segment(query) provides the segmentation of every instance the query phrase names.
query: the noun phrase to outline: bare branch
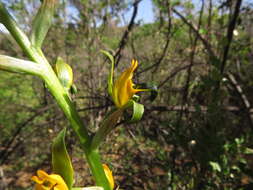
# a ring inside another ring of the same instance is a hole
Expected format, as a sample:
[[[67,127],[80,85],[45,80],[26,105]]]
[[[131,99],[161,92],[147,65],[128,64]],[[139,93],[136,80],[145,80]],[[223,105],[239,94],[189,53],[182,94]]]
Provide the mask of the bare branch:
[[[120,60],[121,56],[121,52],[125,46],[127,42],[129,34],[131,31],[134,25],[134,22],[138,12],[138,4],[143,0],[135,0],[135,2],[133,4],[133,11],[131,19],[122,37],[120,43],[119,41],[119,46],[114,56],[115,62],[115,67],[117,66]]]
[[[171,111],[183,111],[181,110],[188,112],[195,112],[199,111],[203,112],[207,112],[208,108],[207,106],[199,106],[198,108],[195,106],[185,106],[175,105],[173,106],[155,106],[147,107],[148,112],[149,114],[154,111],[164,112]],[[222,110],[233,112],[239,112],[243,110],[238,107],[234,106],[225,106],[227,107],[223,107]],[[250,113],[252,114],[253,113],[253,109],[250,109],[249,112]]]

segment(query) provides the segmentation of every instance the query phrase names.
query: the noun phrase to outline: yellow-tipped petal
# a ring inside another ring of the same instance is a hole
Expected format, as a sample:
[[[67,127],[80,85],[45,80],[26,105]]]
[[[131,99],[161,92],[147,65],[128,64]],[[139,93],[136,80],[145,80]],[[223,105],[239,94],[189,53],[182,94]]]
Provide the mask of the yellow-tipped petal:
[[[103,164],[104,171],[109,182],[110,186],[112,190],[114,189],[114,179],[111,171],[107,165],[105,164]]]

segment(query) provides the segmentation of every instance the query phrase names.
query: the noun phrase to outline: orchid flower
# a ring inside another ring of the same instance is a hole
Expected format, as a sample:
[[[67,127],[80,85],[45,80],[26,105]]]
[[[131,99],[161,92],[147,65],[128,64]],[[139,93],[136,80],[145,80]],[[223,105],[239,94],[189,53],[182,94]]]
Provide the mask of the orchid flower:
[[[144,91],[148,91],[145,89],[136,89],[134,88],[134,84],[132,80],[134,71],[135,71],[138,65],[138,64],[137,60],[132,60],[131,65],[130,67],[123,72],[113,85],[112,88],[112,98],[116,106],[116,107],[121,108],[127,104],[128,102],[133,96],[135,94],[138,92]]]
[[[35,189],[36,190],[68,190],[68,188],[66,184],[61,176],[56,174],[48,174],[42,170],[38,170],[37,172],[37,176],[33,176],[31,179],[36,182]]]

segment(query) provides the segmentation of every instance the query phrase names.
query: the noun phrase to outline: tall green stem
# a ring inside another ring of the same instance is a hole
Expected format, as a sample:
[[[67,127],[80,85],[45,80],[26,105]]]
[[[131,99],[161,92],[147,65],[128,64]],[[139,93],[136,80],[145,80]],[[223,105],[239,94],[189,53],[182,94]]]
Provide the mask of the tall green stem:
[[[71,125],[74,130],[78,136],[80,141],[82,145],[88,146],[89,142],[89,137],[88,133],[79,116],[72,101],[70,99],[67,93],[60,83],[57,77],[51,67],[50,65],[49,67],[45,67],[44,72],[42,77],[46,83],[46,85],[49,89],[52,94],[55,98],[58,104],[61,108],[65,114]]]
[[[101,186],[105,189],[103,190],[111,190],[110,186],[108,182],[107,178],[101,177],[105,175],[104,172],[104,170],[102,166],[100,157],[99,153],[97,149],[95,150],[94,150],[89,149],[85,152],[87,161],[91,169],[92,174],[96,181],[97,186]]]

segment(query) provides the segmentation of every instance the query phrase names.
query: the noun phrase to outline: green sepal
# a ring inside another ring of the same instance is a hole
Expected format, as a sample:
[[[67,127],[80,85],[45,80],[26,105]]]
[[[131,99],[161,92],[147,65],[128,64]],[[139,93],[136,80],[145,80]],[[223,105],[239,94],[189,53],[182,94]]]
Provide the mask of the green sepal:
[[[112,96],[113,86],[113,81],[114,65],[114,57],[108,52],[104,50],[101,50],[101,54],[102,53],[110,59],[111,63],[111,69],[108,76],[108,92],[110,96]]]
[[[32,26],[31,36],[30,37],[32,45],[37,48],[41,48],[42,45],[48,31],[52,23],[54,12],[56,5],[58,0],[43,0],[41,5],[33,21]]]
[[[64,128],[57,136],[53,141],[52,150],[52,160],[53,172],[56,174],[60,175],[64,180],[69,189],[71,189],[74,181],[74,171],[72,165],[71,160],[67,151],[65,144],[65,140],[66,128]]]
[[[65,62],[61,57],[58,57],[55,64],[55,70],[56,74],[62,85],[68,92],[73,84],[73,72],[71,67],[66,63]]]
[[[138,103],[132,100],[130,100],[128,104],[128,105],[132,106],[132,114],[131,119],[128,120],[129,123],[130,121],[130,123],[139,121],[142,117],[144,112],[144,105]]]

